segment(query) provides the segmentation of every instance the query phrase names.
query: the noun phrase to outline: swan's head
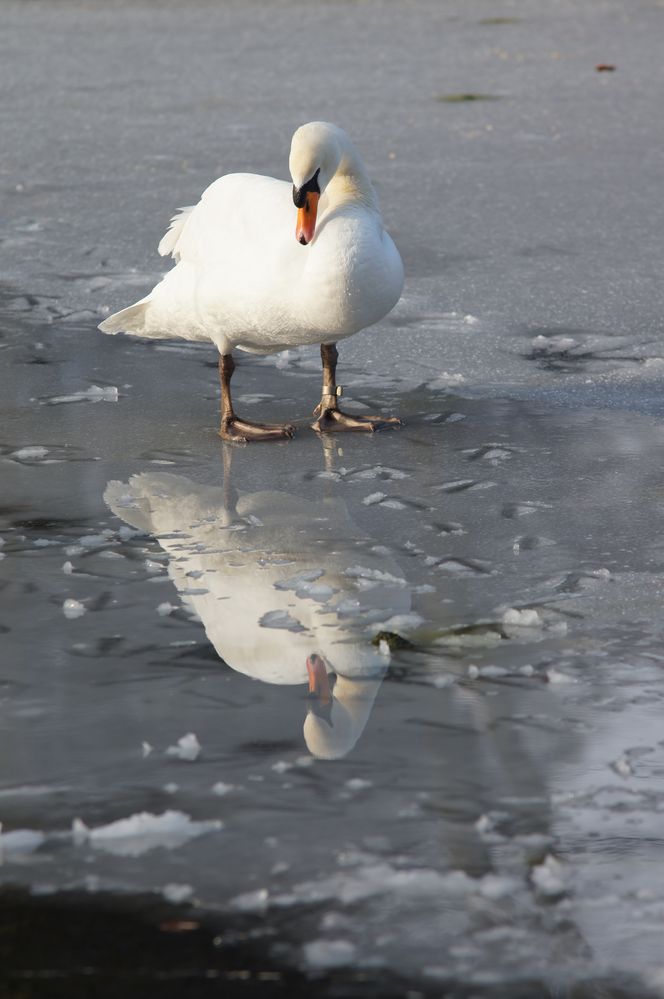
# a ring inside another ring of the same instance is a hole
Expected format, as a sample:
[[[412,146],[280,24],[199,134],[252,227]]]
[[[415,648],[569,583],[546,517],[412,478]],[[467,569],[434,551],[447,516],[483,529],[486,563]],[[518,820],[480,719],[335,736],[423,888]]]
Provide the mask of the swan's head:
[[[313,239],[319,198],[339,168],[343,154],[343,141],[345,134],[338,127],[325,122],[313,122],[301,126],[293,135],[289,160],[289,167],[293,183],[293,202],[298,209],[296,231],[296,239],[305,246]]]
[[[387,666],[385,659],[381,655],[381,662],[374,667],[368,676],[353,679],[337,673],[335,687],[331,689],[325,660],[317,653],[307,658],[307,670],[309,677],[309,707],[304,726],[305,742],[311,754],[318,759],[335,760],[346,756],[356,744],[366,724]]]

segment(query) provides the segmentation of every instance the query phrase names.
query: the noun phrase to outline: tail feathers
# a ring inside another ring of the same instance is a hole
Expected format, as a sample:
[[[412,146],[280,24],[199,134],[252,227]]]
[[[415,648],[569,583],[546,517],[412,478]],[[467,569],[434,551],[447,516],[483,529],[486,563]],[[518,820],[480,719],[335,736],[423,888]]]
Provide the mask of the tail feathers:
[[[127,332],[136,334],[140,334],[144,331],[145,325],[145,318],[149,303],[149,299],[145,299],[110,316],[100,324],[98,328],[103,332],[110,334],[114,334],[120,332]]]
[[[158,245],[158,253],[163,256],[171,255],[178,262],[180,258],[180,254],[178,250],[178,244],[192,211],[195,206],[187,206],[179,209],[170,221],[169,228]]]

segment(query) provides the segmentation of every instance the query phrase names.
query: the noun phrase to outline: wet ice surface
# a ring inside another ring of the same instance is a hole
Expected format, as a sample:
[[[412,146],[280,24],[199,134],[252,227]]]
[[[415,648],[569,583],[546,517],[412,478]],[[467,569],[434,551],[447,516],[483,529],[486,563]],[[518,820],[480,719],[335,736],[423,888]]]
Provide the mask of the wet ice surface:
[[[0,880],[44,894],[70,888],[119,893],[152,892],[261,935],[273,960],[317,974],[398,972],[424,991],[454,982],[479,989],[535,978],[550,987],[623,973],[644,987],[662,988],[660,878],[664,800],[662,748],[662,357],[658,147],[661,9],[655,4],[619,4],[557,5],[554,14],[533,0],[500,25],[487,4],[409,6],[275,5],[173,8],[58,8],[57,41],[30,67],[18,53],[51,23],[48,6],[2,6],[17,45],[2,54],[7,111],[0,309],[2,518],[0,522],[2,763],[0,771]],[[321,385],[316,350],[241,361],[234,384],[238,406],[254,418],[298,423],[293,443],[229,449],[215,435],[218,390],[213,349],[103,337],[94,330],[99,318],[148,291],[161,266],[154,249],[175,206],[192,202],[213,175],[238,168],[284,174],[288,134],[301,119],[335,118],[358,138],[410,273],[404,298],[388,321],[341,347],[340,379],[355,412],[400,412],[407,424],[398,432],[320,441],[306,428]],[[254,31],[260,22],[278,52],[290,50],[294,9],[303,54],[325,51],[303,94],[299,75],[273,96]],[[362,102],[340,53],[349,52],[347,19],[373,36]],[[329,703],[307,696],[307,657],[323,655],[336,678]],[[190,44],[200,53],[190,77],[173,79],[170,59]],[[497,95],[498,101],[447,102],[435,98],[464,91]],[[615,74],[594,73],[607,52],[619,65]],[[34,108],[34,93],[48,82],[51,102]],[[120,80],[116,53],[121,42],[131,48]]]

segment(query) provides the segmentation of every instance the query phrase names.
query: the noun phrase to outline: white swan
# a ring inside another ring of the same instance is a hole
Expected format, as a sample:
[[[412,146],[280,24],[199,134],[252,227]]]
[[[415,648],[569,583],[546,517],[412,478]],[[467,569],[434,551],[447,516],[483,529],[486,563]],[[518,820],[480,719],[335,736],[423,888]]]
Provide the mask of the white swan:
[[[350,417],[338,408],[336,374],[337,342],[381,320],[397,303],[403,286],[403,267],[398,251],[383,226],[377,199],[359,154],[342,128],[321,121],[300,126],[293,136],[289,162],[293,185],[268,177],[249,174],[226,174],[207,188],[197,206],[180,210],[159,245],[161,255],[171,254],[178,263],[144,299],[106,319],[99,327],[105,333],[125,332],[144,337],[212,341],[218,348],[222,398],[221,437],[238,441],[275,439],[292,436],[294,427],[250,423],[237,417],[231,402],[230,381],[234,369],[233,348],[265,355],[299,345],[321,343],[323,388],[314,428],[318,431],[372,429],[401,422],[394,418]]]
[[[309,684],[311,697],[303,734],[310,752],[318,758],[333,759],[346,755],[362,734],[389,660],[371,642],[371,626],[411,610],[411,590],[393,559],[373,552],[348,515],[345,504],[339,500],[310,501],[283,492],[247,493],[229,503],[222,488],[202,486],[178,475],[145,473],[132,476],[128,483],[110,481],[103,496],[110,509],[125,521],[155,535],[169,556],[168,571],[185,604],[202,620],[207,636],[223,660],[234,670],[264,682],[279,684]],[[331,690],[327,672],[336,673],[336,682]]]

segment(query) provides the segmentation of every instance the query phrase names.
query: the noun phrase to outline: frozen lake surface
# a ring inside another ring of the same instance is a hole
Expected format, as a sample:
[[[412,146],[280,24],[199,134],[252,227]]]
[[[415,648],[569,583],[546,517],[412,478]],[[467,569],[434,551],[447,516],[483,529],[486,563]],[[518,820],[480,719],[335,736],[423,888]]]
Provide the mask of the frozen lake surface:
[[[338,3],[50,4],[1,3],[0,111],[3,125],[0,315],[0,584],[1,590],[0,981],[9,995],[129,995],[212,996],[265,996],[663,996],[664,988],[663,562],[664,486],[661,116],[663,3],[563,2]],[[338,121],[362,148],[408,270],[404,298],[387,321],[341,346],[339,377],[356,412],[400,413],[400,431],[318,438],[308,427],[321,384],[317,349],[241,360],[233,383],[239,409],[253,418],[297,423],[294,441],[241,448],[219,441],[215,349],[101,336],[96,323],[149,290],[163,267],[154,249],[175,207],[192,202],[219,173],[245,169],[285,176],[290,132],[314,117]],[[336,676],[329,703],[307,696],[307,658],[324,655]]]

